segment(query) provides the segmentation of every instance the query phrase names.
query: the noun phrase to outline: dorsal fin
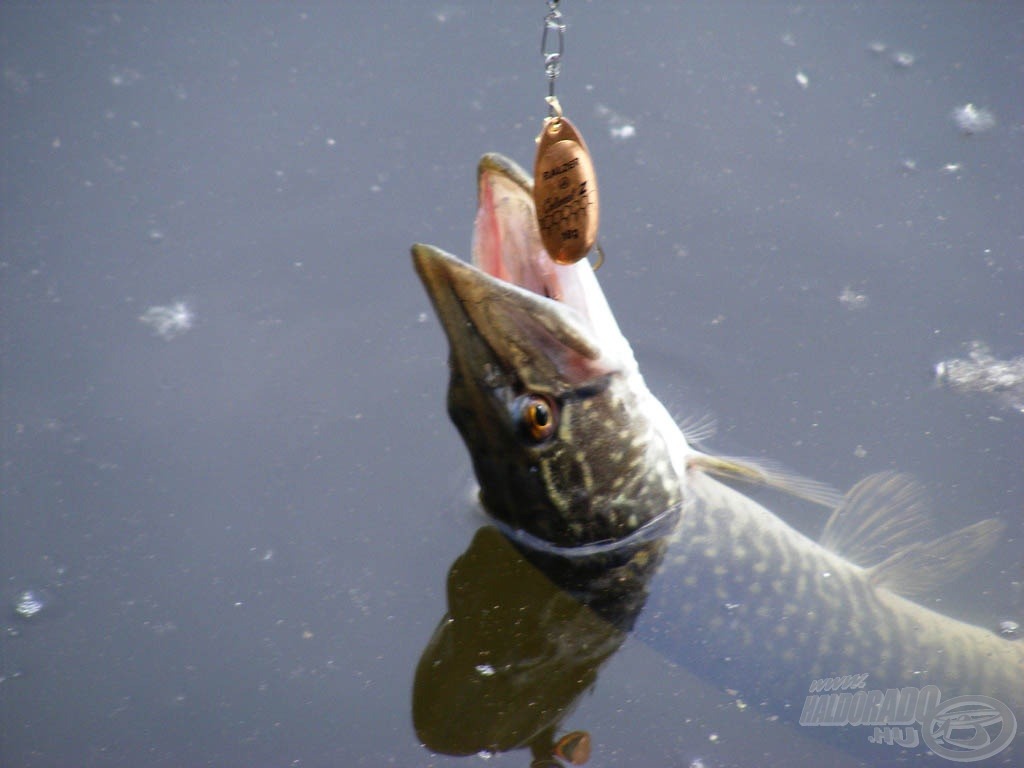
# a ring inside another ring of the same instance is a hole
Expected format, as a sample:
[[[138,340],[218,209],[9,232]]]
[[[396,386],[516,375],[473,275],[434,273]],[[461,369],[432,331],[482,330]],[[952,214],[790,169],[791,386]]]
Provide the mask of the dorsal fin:
[[[696,469],[726,480],[739,481],[764,486],[835,510],[843,501],[843,496],[829,485],[803,477],[767,463],[751,459],[709,455],[701,453],[695,453],[687,457],[687,468]]]
[[[830,517],[819,540],[821,545],[863,567],[872,567],[913,544],[929,537],[930,522],[927,512],[927,498],[921,486],[908,476],[893,472],[881,472],[869,476],[854,485]]]
[[[907,476],[892,472],[884,472],[867,477],[855,485],[829,519],[820,541],[823,546],[869,570],[869,580],[873,585],[911,596],[962,575],[995,546],[1004,530],[1003,522],[993,519],[984,520],[938,538],[930,539],[931,526],[926,509],[927,499],[921,487]]]

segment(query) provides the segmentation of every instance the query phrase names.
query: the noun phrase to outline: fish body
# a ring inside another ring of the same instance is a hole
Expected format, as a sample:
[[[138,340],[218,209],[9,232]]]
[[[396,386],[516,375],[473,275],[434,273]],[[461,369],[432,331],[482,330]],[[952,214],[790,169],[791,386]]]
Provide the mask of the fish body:
[[[829,725],[827,706],[812,699],[816,680],[855,678],[869,690],[916,689],[926,698],[938,690],[943,701],[966,695],[997,701],[1004,728],[997,738],[1013,739],[1009,724],[1024,719],[1024,645],[929,609],[905,596],[943,574],[953,576],[997,542],[1002,526],[990,520],[926,544],[919,539],[919,499],[911,482],[892,473],[868,477],[840,501],[814,483],[800,483],[760,467],[709,455],[693,447],[645,382],[588,263],[556,266],[547,257],[537,231],[529,178],[509,160],[490,154],[481,161],[473,266],[430,246],[413,246],[413,262],[442,322],[450,345],[449,412],[471,454],[483,505],[511,537],[552,554],[571,556],[574,550],[614,561],[617,541],[641,542],[630,549],[626,571],[636,573],[663,557],[661,579],[674,587],[660,592],[657,614],[677,617],[656,632],[722,685],[806,725]],[[836,507],[820,543],[808,538],[751,498],[719,480],[723,477],[762,482]]]
[[[1024,644],[1007,640],[991,631],[938,613],[872,580],[871,569],[862,567],[797,531],[753,499],[704,473],[692,476],[689,488],[695,503],[682,515],[665,557],[672,584],[684,588],[670,597],[684,619],[676,624],[674,645],[684,647],[731,687],[760,700],[774,701],[776,710],[801,715],[814,681],[860,675],[867,691],[936,685],[944,699],[979,694],[1003,701],[1020,720],[1024,703]],[[880,499],[886,485],[900,482],[900,478],[885,473],[862,481],[859,490]]]

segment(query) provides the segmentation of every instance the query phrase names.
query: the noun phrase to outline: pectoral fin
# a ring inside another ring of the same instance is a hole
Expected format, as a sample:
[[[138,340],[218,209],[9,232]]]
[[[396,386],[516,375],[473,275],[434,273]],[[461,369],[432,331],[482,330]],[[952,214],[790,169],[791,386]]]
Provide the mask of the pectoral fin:
[[[701,453],[696,453],[687,458],[687,467],[708,473],[727,481],[739,481],[767,487],[834,510],[843,502],[843,496],[829,485],[800,476],[769,464],[750,459],[709,455]]]

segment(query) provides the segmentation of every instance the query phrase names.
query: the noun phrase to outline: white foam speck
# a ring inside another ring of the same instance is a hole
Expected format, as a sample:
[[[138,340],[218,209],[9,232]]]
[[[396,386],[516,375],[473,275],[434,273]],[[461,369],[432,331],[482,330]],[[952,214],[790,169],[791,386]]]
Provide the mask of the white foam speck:
[[[1024,414],[1024,356],[1007,359],[1000,359],[994,356],[989,347],[981,341],[973,341],[968,346],[967,358],[953,358],[941,361],[935,365],[935,376],[938,383],[958,392],[967,393],[981,393],[993,396],[1003,404]]]
[[[164,306],[157,305],[149,307],[139,317],[139,321],[151,326],[156,334],[168,342],[192,329],[194,322],[194,313],[185,301],[178,301]]]
[[[854,290],[851,286],[845,286],[838,297],[841,304],[852,310],[856,310],[865,308],[869,302],[867,295]]]
[[[984,132],[993,128],[996,123],[995,116],[990,110],[976,107],[973,103],[968,103],[953,109],[952,118],[961,132],[970,135]]]

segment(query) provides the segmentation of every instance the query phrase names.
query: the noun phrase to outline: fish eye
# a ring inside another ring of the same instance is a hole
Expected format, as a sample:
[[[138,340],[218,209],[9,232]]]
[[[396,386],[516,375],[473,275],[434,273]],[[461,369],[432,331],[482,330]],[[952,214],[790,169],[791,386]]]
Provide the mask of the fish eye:
[[[515,408],[519,425],[523,435],[533,442],[538,443],[548,439],[555,433],[557,426],[558,412],[556,404],[547,396],[532,393],[524,395],[517,399]]]

